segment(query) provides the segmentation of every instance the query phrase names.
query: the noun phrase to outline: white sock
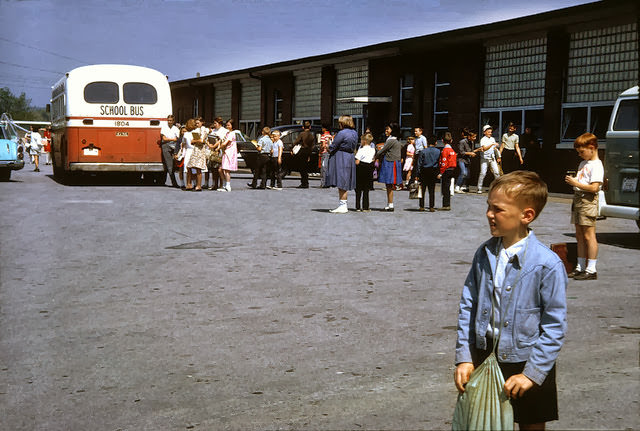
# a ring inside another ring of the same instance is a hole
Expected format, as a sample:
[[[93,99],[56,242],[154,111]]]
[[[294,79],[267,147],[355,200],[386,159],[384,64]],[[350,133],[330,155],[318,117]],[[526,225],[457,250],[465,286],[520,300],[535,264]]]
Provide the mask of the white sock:
[[[577,260],[576,271],[583,271],[586,266],[586,258],[584,258],[578,257]]]
[[[347,206],[347,200],[339,200],[339,206]]]
[[[393,208],[394,206],[394,204],[393,203],[389,203],[388,206],[389,208]]]
[[[597,259],[588,259],[588,263],[587,266],[586,271],[590,273],[596,273],[596,265]]]

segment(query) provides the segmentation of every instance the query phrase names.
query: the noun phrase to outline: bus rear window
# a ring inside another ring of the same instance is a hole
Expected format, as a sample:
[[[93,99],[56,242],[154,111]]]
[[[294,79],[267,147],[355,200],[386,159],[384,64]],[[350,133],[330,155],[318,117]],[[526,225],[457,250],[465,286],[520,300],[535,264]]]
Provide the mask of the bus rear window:
[[[123,95],[125,103],[130,104],[155,104],[158,98],[156,89],[152,85],[144,83],[125,83],[123,87]]]
[[[630,99],[628,100],[623,100],[620,102],[613,126],[613,131],[638,131],[639,123],[639,104],[638,99]]]
[[[111,82],[93,82],[86,85],[84,89],[84,98],[87,103],[116,103],[119,101],[118,84]]]

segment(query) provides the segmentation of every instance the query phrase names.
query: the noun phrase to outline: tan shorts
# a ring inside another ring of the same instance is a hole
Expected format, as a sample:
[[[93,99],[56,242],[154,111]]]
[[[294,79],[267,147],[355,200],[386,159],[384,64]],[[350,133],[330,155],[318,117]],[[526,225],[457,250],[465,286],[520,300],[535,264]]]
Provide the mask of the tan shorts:
[[[590,226],[596,226],[596,218],[598,214],[598,195],[594,193],[575,192],[572,204],[571,223],[575,225]]]

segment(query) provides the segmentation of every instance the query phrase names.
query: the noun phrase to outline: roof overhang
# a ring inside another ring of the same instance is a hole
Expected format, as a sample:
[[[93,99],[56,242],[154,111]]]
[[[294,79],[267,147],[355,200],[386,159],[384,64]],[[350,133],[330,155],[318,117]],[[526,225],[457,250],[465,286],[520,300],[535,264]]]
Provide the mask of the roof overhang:
[[[340,98],[336,99],[336,102],[347,103],[392,103],[392,97],[386,97],[364,96],[359,97],[352,97]]]

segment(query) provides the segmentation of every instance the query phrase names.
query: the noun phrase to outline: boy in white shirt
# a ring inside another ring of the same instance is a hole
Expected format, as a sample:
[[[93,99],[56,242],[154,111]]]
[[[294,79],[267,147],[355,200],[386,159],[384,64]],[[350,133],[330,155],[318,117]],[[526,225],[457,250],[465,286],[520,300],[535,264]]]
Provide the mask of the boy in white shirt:
[[[598,194],[601,185],[604,180],[604,170],[602,162],[598,157],[597,146],[597,137],[590,133],[585,133],[577,138],[574,143],[574,147],[582,159],[575,177],[569,175],[565,176],[565,182],[574,188],[574,197],[572,207],[571,223],[575,224],[577,244],[577,253],[578,261],[574,270],[568,276],[577,280],[597,280],[596,266],[598,249],[595,226],[598,213]]]
[[[480,171],[478,179],[477,192],[478,194],[482,193],[483,184],[489,165],[496,179],[500,176],[498,165],[501,160],[496,158],[495,150],[497,149],[497,144],[492,135],[493,128],[489,125],[485,125],[483,128],[483,133],[484,135],[480,142],[480,147],[474,151],[483,153],[480,158]]]
[[[369,212],[369,190],[371,189],[373,178],[373,161],[375,156],[376,150],[370,145],[373,140],[373,136],[368,133],[361,137],[361,144],[355,156],[356,170],[356,211],[361,211]],[[362,207],[361,204],[361,196],[362,198]]]

